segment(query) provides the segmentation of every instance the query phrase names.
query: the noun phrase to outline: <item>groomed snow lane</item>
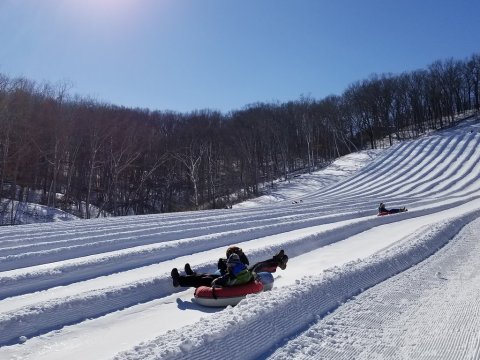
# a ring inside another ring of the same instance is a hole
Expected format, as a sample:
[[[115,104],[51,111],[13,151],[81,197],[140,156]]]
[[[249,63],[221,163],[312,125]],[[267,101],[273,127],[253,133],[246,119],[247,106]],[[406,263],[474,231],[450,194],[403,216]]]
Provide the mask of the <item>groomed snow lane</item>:
[[[234,308],[228,308],[214,317],[210,317],[200,322],[178,330],[168,332],[152,341],[141,344],[131,351],[119,354],[115,360],[176,359],[240,358],[245,359],[263,358],[282,343],[293,337],[298,337],[302,343],[310,341],[308,334],[312,325],[318,321],[323,322],[323,317],[333,310],[337,313],[343,309],[345,301],[428,258],[450,241],[466,225],[480,217],[480,208],[460,216],[439,222],[413,234],[408,240],[391,247],[364,260],[350,263],[340,268],[332,268],[321,275],[303,279],[295,285],[248,297]],[[297,348],[293,341],[290,349],[282,347],[277,351],[286,351],[285,359],[295,357]],[[363,331],[358,331],[358,337],[369,336]],[[306,353],[305,358],[314,354],[314,350]],[[317,359],[331,359],[324,356]],[[334,348],[337,341],[332,340]],[[300,349],[299,357],[304,353]],[[273,356],[283,356],[278,353]],[[341,315],[339,321],[343,322]],[[341,331],[338,336],[342,337]]]
[[[362,360],[379,359],[414,359],[418,360],[443,359],[480,359],[479,331],[480,327],[480,244],[477,237],[480,232],[480,218],[477,218],[460,231],[454,239],[437,253],[418,265],[356,296],[334,312],[319,321],[275,351],[268,359],[275,360],[300,359]],[[415,332],[406,331],[417,327]]]

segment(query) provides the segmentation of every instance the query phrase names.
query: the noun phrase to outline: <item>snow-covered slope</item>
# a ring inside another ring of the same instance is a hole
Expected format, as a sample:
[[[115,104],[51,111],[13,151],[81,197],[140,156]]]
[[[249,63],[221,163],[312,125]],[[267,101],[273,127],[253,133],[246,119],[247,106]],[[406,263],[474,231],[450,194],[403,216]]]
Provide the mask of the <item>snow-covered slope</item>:
[[[145,359],[282,358],[378,358],[403,358],[399,354],[431,352],[436,343],[427,335],[416,335],[420,346],[411,349],[412,332],[407,314],[413,313],[425,321],[417,327],[424,330],[435,315],[431,309],[439,293],[460,295],[461,285],[467,286],[465,298],[442,305],[442,311],[463,309],[479,290],[472,285],[480,262],[468,254],[480,215],[480,122],[472,118],[453,129],[412,141],[402,142],[386,150],[365,152],[340,159],[322,172],[301,176],[268,196],[232,209],[0,228],[0,359],[85,359],[85,351],[91,352],[89,358]],[[275,288],[271,291],[248,297],[234,308],[220,309],[203,308],[191,301],[193,290],[174,288],[169,277],[170,269],[188,262],[200,272],[215,271],[217,260],[231,243],[240,245],[253,262],[268,258],[283,247],[290,258],[287,269],[276,273]],[[467,358],[480,358],[479,313],[464,315],[465,330],[450,330],[459,337],[450,344],[450,349],[468,341]],[[381,200],[389,207],[408,206],[409,212],[377,218],[376,208]],[[413,276],[415,288],[398,297]],[[440,358],[453,358],[448,351],[440,347]],[[453,277],[436,274],[440,268],[452,273]],[[390,340],[386,329],[390,329],[398,341]],[[395,346],[409,348],[407,352],[395,351]],[[426,277],[429,287],[421,284]]]

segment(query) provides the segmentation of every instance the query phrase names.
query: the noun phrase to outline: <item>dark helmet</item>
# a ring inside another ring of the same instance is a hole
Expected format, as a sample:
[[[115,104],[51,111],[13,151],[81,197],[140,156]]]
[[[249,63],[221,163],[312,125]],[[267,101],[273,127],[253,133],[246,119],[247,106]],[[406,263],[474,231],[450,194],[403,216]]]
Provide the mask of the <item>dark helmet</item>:
[[[249,265],[249,261],[248,259],[241,248],[237,246],[231,246],[227,249],[226,254],[227,259],[233,254],[237,254],[239,257],[242,263],[246,265]]]
[[[230,255],[235,254],[239,255],[243,253],[242,249],[237,246],[231,246],[227,249],[226,254],[227,258],[231,257],[230,256]]]

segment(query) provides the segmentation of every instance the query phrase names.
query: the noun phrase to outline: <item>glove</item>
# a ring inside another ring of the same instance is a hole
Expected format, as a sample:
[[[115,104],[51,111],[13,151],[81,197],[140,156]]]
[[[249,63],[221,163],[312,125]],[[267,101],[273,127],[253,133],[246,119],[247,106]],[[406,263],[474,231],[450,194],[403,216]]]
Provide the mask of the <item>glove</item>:
[[[240,250],[240,253],[236,253],[240,256],[239,257],[243,264],[248,265],[249,265],[249,261],[245,254],[244,254],[242,250]]]
[[[226,272],[227,268],[226,259],[222,258],[221,257],[218,261],[217,266],[219,270],[223,273]]]

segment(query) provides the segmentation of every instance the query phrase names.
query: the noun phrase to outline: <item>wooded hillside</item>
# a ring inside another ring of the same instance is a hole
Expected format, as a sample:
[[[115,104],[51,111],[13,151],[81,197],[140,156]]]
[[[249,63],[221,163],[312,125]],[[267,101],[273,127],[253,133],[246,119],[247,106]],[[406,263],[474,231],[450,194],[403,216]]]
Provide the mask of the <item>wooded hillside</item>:
[[[293,173],[317,169],[337,157],[360,149],[384,146],[384,139],[414,138],[428,130],[448,126],[454,122],[456,115],[480,110],[480,55],[474,54],[469,59],[437,61],[425,69],[399,75],[381,74],[352,84],[341,94],[318,100],[306,97],[286,103],[259,103],[225,114],[210,110],[197,110],[187,114],[143,109],[132,109],[71,96],[65,85],[38,84],[23,78],[15,79],[0,74],[0,181],[1,215],[5,218],[9,202],[37,201],[47,206],[59,208],[84,218],[107,215],[113,216],[227,207],[233,202],[257,195],[261,189],[279,178],[287,179]]]

